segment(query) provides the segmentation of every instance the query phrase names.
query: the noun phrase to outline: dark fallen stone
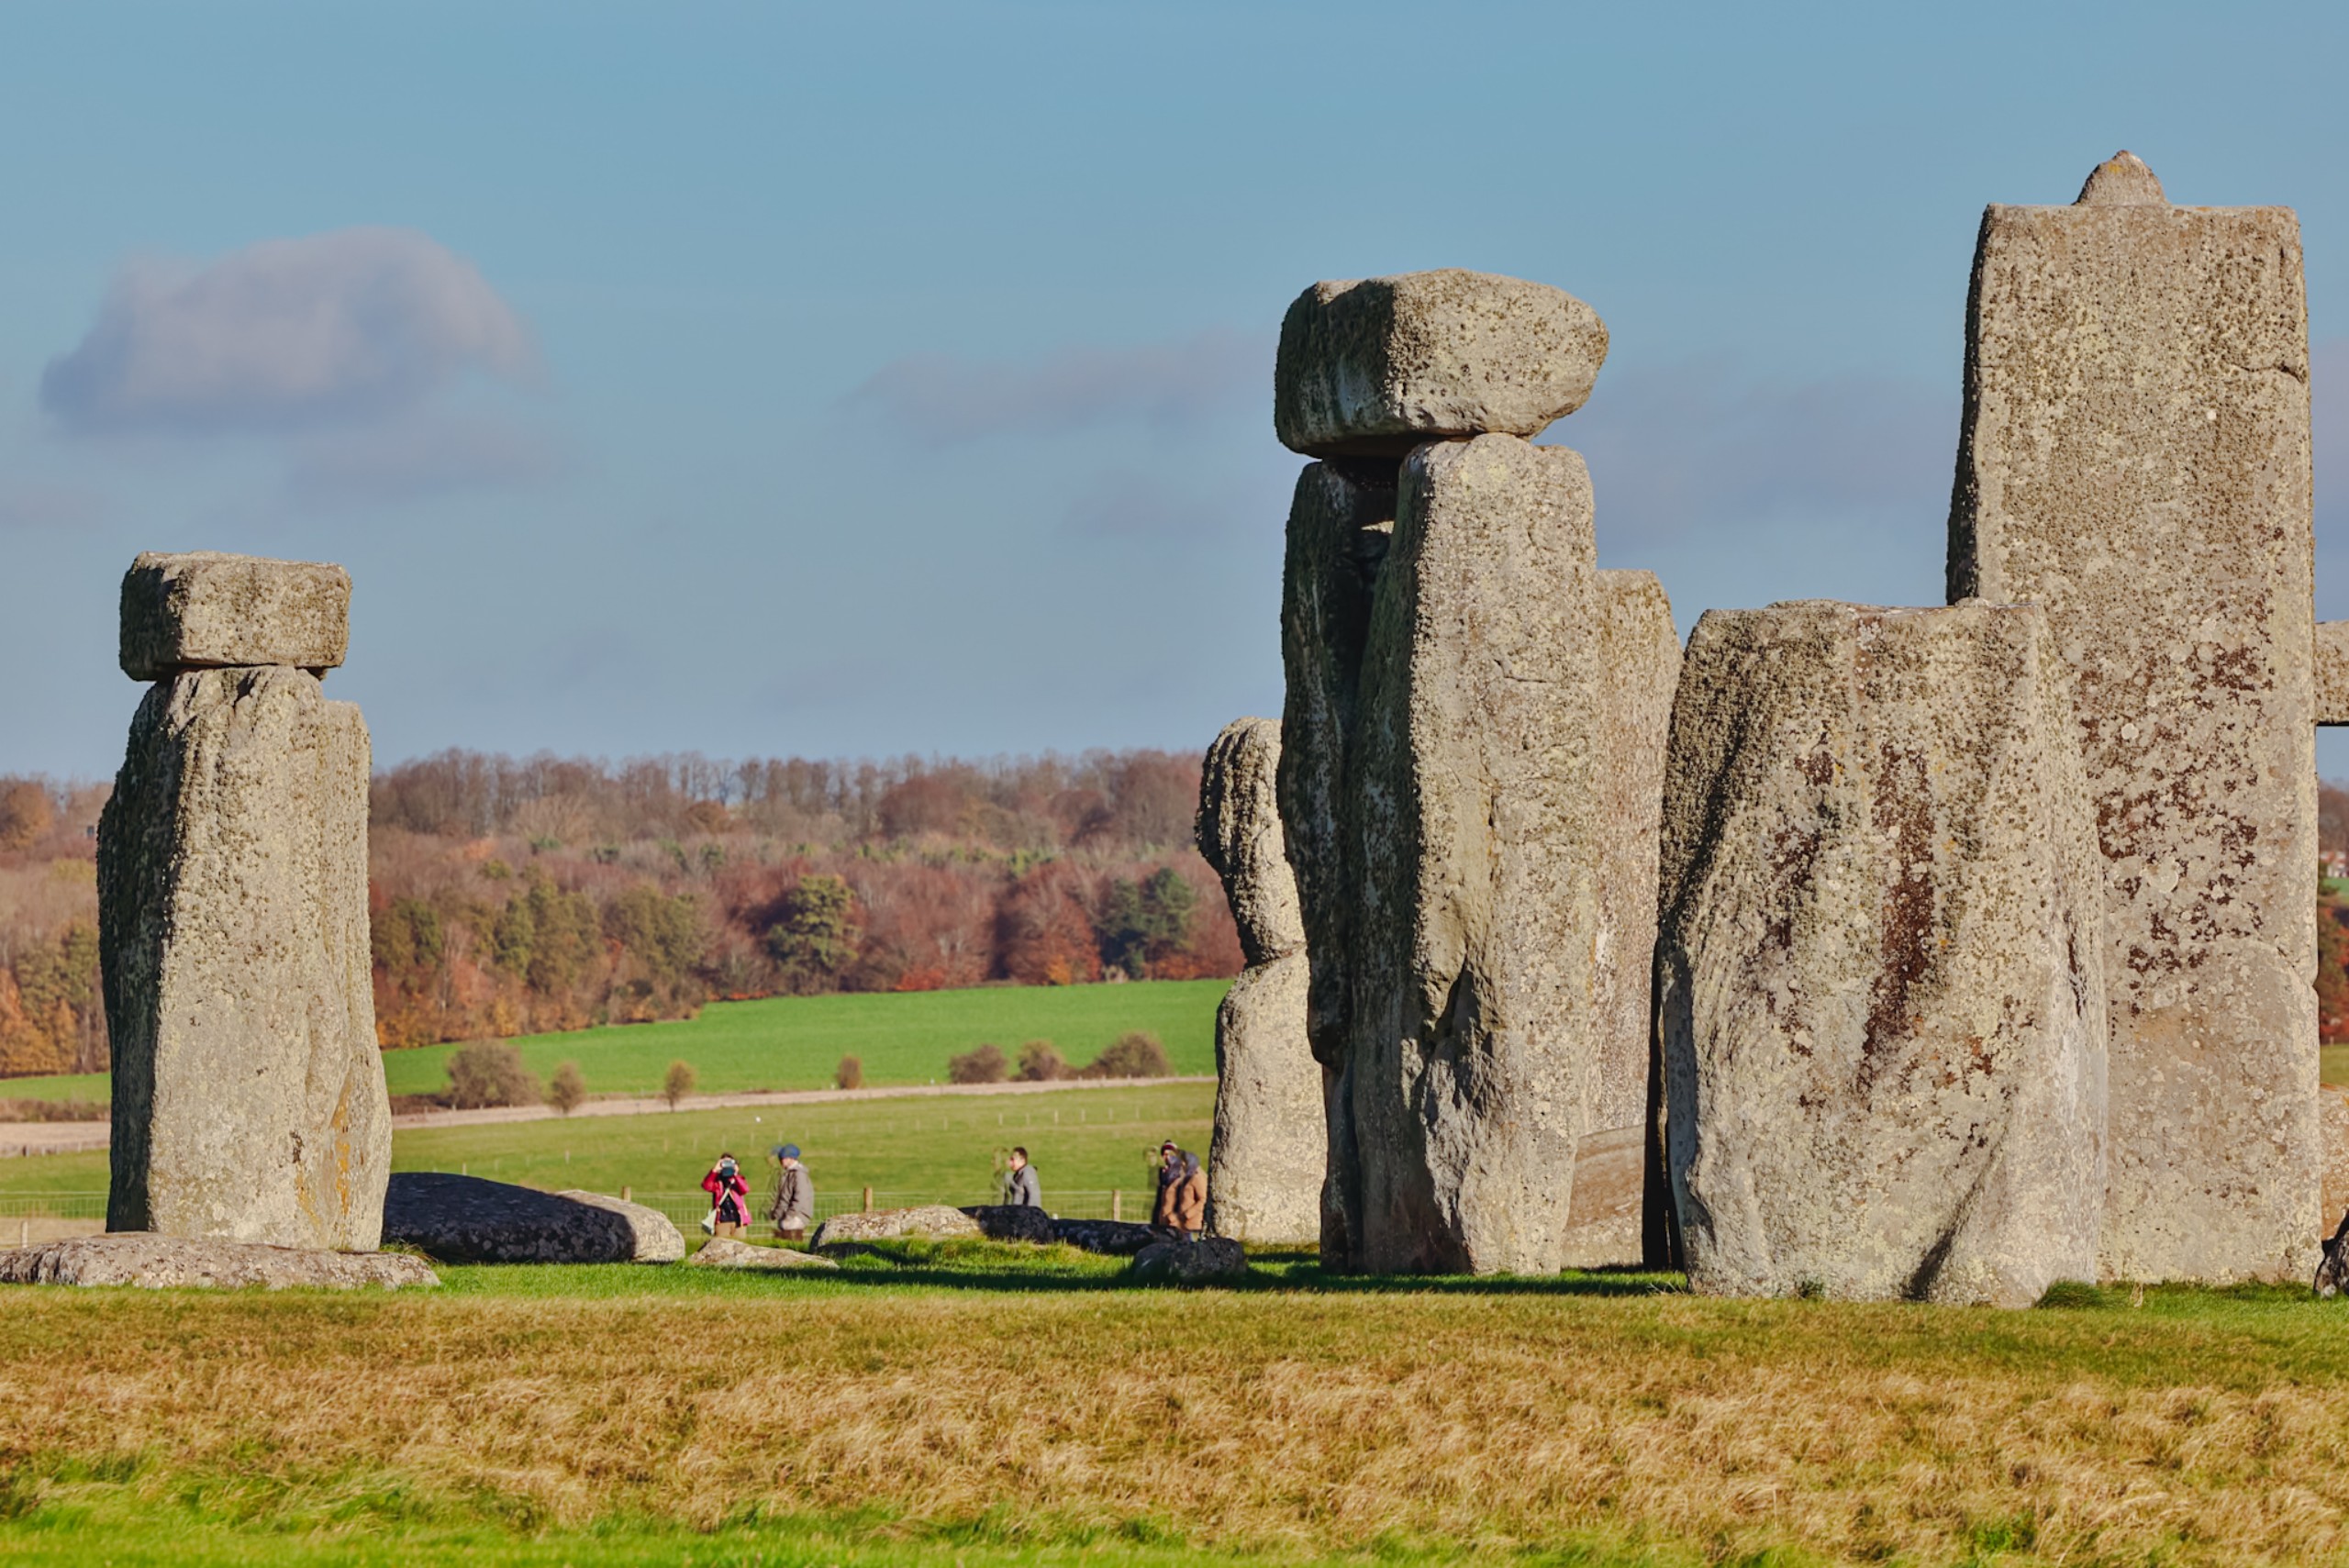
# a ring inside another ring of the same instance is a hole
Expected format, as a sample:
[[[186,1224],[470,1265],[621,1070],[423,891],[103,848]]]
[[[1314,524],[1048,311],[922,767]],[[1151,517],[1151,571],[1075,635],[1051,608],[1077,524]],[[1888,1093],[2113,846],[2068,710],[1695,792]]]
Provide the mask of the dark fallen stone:
[[[1112,1220],[1061,1219],[1052,1221],[1054,1239],[1083,1250],[1108,1255],[1126,1256],[1135,1255],[1163,1238],[1161,1233],[1145,1225]]]
[[[613,1209],[522,1186],[467,1176],[429,1173],[395,1173],[390,1179],[384,1209],[383,1242],[407,1244],[444,1262],[513,1262],[571,1263],[630,1262],[638,1256],[638,1233],[629,1217]]]
[[[1051,1244],[1059,1240],[1054,1222],[1043,1209],[1027,1205],[966,1206],[960,1211],[977,1222],[984,1236],[988,1240]]]
[[[1154,1242],[1135,1255],[1128,1275],[1135,1283],[1188,1284],[1228,1283],[1246,1276],[1251,1269],[1240,1242],[1226,1238],[1206,1238],[1197,1241],[1167,1240]]]

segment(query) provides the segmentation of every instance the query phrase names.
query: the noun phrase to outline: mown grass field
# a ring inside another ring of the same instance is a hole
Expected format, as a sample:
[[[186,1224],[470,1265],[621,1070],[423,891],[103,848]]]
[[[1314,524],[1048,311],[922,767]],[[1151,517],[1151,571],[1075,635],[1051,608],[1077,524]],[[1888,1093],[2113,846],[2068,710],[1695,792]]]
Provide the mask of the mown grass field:
[[[27,1562],[817,1563],[1602,1562],[2196,1563],[2338,1561],[2349,1548],[2349,1306],[2288,1289],[2107,1291],[2088,1306],[2021,1311],[1690,1298],[1667,1276],[1598,1273],[1540,1281],[1332,1280],[1300,1255],[1265,1255],[1254,1286],[1198,1294],[1122,1289],[1114,1260],[961,1242],[856,1260],[827,1278],[720,1275],[686,1268],[448,1269],[441,1292],[405,1295],[12,1292],[0,1317],[0,1556]]]
[[[1180,1075],[1212,1074],[1214,1016],[1229,981],[1207,980],[1052,987],[996,987],[908,994],[839,995],[712,1003],[696,1019],[518,1038],[526,1062],[542,1079],[562,1062],[578,1062],[590,1094],[657,1095],[669,1062],[684,1059],[695,1067],[701,1092],[829,1088],[841,1056],[859,1056],[869,1086],[944,1082],[948,1058],[983,1042],[996,1043],[1010,1058],[1027,1040],[1047,1039],[1074,1064],[1082,1065],[1126,1031],[1155,1033]],[[387,1085],[394,1095],[432,1093],[446,1086],[446,1062],[455,1046],[444,1045],[385,1052]],[[106,1074],[0,1080],[0,1094],[25,1098],[105,1098],[108,1086]]]

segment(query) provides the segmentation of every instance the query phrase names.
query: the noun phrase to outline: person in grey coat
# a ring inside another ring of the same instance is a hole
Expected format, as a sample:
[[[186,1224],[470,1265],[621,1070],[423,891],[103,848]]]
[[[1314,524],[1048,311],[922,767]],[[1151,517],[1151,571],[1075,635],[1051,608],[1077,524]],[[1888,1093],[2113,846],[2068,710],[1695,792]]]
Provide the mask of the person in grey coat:
[[[774,1150],[780,1164],[774,1197],[769,1212],[780,1240],[803,1240],[813,1219],[814,1197],[811,1178],[799,1159],[800,1151],[796,1144],[785,1144]]]
[[[1010,1151],[1007,1177],[1005,1201],[1008,1205],[1042,1208],[1040,1181],[1024,1147],[1016,1147]]]

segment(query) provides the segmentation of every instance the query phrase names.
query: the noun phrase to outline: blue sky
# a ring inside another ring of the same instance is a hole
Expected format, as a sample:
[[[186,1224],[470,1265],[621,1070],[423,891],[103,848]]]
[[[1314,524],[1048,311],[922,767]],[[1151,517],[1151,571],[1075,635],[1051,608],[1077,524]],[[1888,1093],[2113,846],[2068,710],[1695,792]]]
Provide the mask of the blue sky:
[[[2097,159],[2129,146],[2188,204],[2290,203],[2301,211],[2317,360],[2320,615],[2349,617],[2349,96],[2337,88],[2349,9],[2311,6],[1663,7],[1258,5],[54,6],[0,14],[0,772],[110,773],[137,691],[113,666],[116,584],[139,549],[217,548],[345,562],[356,580],[351,661],[328,687],[364,705],[384,762],[458,745],[521,751],[816,755],[1201,745],[1233,715],[1277,711],[1279,531],[1296,467],[1270,434],[1271,338],[1287,301],[1312,280],[1456,264],[1559,284],[1603,313],[1614,347],[1590,405],[1551,433],[1592,459],[1602,562],[1658,570],[1686,627],[1702,608],[1798,596],[1938,602],[1971,241],[1986,201],[2067,202]],[[335,334],[272,336],[291,298],[334,317]]]

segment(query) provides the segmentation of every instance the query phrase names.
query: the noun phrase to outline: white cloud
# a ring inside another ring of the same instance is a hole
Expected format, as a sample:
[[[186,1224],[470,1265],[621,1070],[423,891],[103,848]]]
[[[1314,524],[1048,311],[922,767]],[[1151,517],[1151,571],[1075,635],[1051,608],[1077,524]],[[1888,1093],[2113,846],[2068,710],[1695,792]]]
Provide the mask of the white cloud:
[[[887,363],[843,400],[844,406],[920,440],[942,445],[1000,434],[1054,435],[1124,419],[1162,426],[1188,424],[1256,406],[1269,411],[1272,342],[1226,329],[1212,329],[1168,342],[1114,349],[1084,347],[1063,350],[1030,361],[988,361],[945,355],[916,355]]]
[[[357,228],[302,238],[260,241],[199,267],[151,260],[127,264],[114,279],[94,324],[74,350],[51,361],[41,380],[41,406],[68,428],[81,433],[275,431],[371,418],[412,409],[473,368],[509,381],[527,380],[536,369],[532,346],[523,322],[471,264],[420,232],[389,228]]]

